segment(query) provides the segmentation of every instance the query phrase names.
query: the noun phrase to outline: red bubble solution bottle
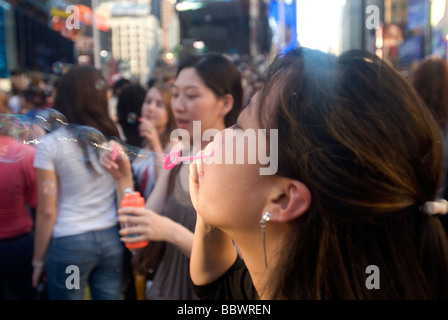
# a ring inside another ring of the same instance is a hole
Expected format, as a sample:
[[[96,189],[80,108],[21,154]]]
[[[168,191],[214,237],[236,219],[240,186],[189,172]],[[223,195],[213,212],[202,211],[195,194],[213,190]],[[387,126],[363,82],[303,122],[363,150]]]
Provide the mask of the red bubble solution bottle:
[[[128,188],[128,189],[125,190],[125,194],[124,197],[121,202],[121,207],[132,207],[143,208],[145,205],[145,200],[142,196],[141,198],[140,192],[136,191],[135,192]],[[126,248],[130,249],[134,254],[136,250],[147,246],[149,242],[147,241],[140,241],[142,242],[130,243],[125,243]],[[125,224],[125,227],[130,227],[135,226],[135,224]],[[130,235],[127,237],[134,237],[137,235]]]

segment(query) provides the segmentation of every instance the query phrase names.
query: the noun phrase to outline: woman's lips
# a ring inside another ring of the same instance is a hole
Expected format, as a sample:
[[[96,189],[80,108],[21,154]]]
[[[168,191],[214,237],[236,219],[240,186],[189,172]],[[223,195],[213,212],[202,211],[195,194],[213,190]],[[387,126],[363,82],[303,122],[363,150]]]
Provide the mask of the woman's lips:
[[[187,128],[187,127],[190,122],[191,121],[183,120],[176,120],[177,127],[180,128],[184,129]]]

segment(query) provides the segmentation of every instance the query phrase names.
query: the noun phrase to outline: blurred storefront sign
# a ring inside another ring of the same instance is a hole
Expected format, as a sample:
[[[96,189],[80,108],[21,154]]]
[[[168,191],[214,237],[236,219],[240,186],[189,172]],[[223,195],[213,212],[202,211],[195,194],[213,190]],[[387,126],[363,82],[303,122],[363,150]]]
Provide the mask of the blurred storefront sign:
[[[112,5],[110,10],[111,16],[145,16],[149,14],[150,10],[149,3],[143,3],[121,2],[117,2]]]
[[[420,61],[424,57],[423,50],[423,38],[422,34],[417,36],[413,37],[406,40],[400,45],[399,52],[399,56],[401,64],[405,66],[411,65],[412,63]]]
[[[73,17],[79,20],[80,26],[86,25],[87,26],[92,26],[92,12],[91,8],[81,4],[75,6],[77,11],[67,10],[67,8],[53,7],[50,9],[51,23],[53,30],[59,32],[66,37],[74,41],[80,32],[80,28],[66,28],[66,21],[74,15],[79,15],[79,17]],[[109,31],[110,27],[109,27],[107,19],[96,13],[95,18],[96,24],[98,29],[105,32]]]
[[[429,15],[427,1],[425,0],[409,0],[408,5],[407,30],[411,30],[418,29],[422,29],[426,27],[428,23],[428,19]]]
[[[277,41],[276,46],[281,50],[287,51],[296,47],[297,45],[297,6],[295,1],[281,0],[270,0],[268,15],[271,22],[271,26],[276,34]]]

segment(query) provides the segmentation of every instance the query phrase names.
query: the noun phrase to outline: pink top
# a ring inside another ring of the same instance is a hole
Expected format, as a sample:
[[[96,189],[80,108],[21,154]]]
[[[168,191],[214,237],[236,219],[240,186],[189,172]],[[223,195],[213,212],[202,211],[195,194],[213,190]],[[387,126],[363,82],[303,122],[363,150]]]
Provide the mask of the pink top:
[[[36,171],[33,165],[35,151],[33,147],[24,144],[6,136],[0,136],[0,239],[6,239],[16,237],[27,233],[31,231],[33,226],[33,221],[25,205],[27,204],[35,209],[37,203],[37,184]]]

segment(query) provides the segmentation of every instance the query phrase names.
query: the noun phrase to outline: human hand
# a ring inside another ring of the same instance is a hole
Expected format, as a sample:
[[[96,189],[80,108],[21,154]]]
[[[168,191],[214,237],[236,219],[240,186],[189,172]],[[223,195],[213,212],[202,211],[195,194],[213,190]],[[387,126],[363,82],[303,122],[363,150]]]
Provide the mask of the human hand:
[[[163,152],[162,144],[160,140],[159,133],[157,129],[154,125],[153,122],[147,119],[143,118],[139,118],[140,124],[138,128],[139,130],[140,137],[146,138],[149,144],[149,147],[153,150],[157,152]]]
[[[34,288],[38,288],[37,287],[43,274],[44,269],[44,265],[41,265],[37,266],[33,266],[32,279],[32,285]]]
[[[204,175],[203,168],[203,163],[202,159],[198,159],[194,161],[189,165],[189,186],[190,196],[193,206],[194,207],[197,212],[198,210],[198,205],[197,207],[198,202],[199,182],[200,177]],[[201,149],[197,154],[197,156],[202,156],[203,152]]]
[[[118,210],[119,217],[118,219],[122,227],[118,233],[122,236],[121,241],[128,243],[134,243],[144,241],[166,241],[170,242],[172,237],[174,228],[171,228],[173,221],[166,217],[162,216],[151,210],[145,208],[127,207],[123,207]],[[132,237],[128,237],[131,235],[135,235]]]
[[[127,177],[132,176],[131,165],[129,158],[124,150],[123,146],[117,142],[112,140],[105,144],[100,155],[100,159],[99,160],[101,165],[117,180]]]

